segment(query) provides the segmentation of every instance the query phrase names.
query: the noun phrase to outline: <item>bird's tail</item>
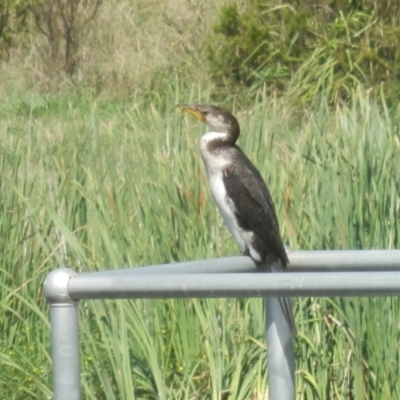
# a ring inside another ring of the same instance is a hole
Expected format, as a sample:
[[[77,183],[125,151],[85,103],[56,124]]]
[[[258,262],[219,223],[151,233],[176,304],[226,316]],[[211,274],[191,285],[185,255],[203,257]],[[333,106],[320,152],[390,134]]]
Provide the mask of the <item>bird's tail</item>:
[[[288,325],[293,336],[294,337],[296,336],[297,332],[297,331],[292,311],[291,304],[289,298],[278,298],[285,319]]]

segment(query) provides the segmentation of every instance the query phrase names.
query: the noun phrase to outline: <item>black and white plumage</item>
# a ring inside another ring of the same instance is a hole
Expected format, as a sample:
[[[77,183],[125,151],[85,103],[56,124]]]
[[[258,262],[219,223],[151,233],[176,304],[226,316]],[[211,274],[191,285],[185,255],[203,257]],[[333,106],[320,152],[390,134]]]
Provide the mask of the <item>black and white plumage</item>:
[[[286,267],[289,262],[283,245],[273,202],[265,183],[259,172],[240,148],[235,144],[240,134],[240,127],[238,121],[231,113],[224,109],[213,105],[194,105],[178,104],[180,109],[193,115],[208,126],[211,129],[200,138],[200,150],[206,169],[211,191],[218,208],[229,230],[241,247],[243,254],[250,256],[260,269],[271,272],[277,272]],[[296,330],[289,300],[283,297],[280,302],[285,318],[293,334],[295,334]]]

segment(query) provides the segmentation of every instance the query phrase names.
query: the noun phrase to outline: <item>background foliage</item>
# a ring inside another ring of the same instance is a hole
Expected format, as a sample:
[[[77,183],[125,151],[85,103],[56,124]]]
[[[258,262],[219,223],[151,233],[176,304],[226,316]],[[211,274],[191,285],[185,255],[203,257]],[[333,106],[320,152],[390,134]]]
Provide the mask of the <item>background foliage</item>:
[[[225,2],[143,1],[114,0],[102,3],[89,21],[93,3],[79,2],[80,12],[76,66],[71,75],[65,70],[63,24],[57,24],[59,57],[54,64],[41,53],[51,44],[39,28],[32,12],[73,2],[6,2],[9,12],[9,38],[0,68],[0,313],[0,387],[3,398],[22,399],[52,398],[48,308],[41,289],[44,278],[54,268],[66,264],[80,272],[224,256],[238,252],[211,201],[196,144],[204,128],[175,110],[177,102],[217,102],[237,114],[243,130],[239,143],[264,175],[276,204],[285,242],[295,249],[344,249],[399,248],[400,209],[399,158],[399,108],[387,86],[396,89],[396,75],[381,68],[382,90],[369,90],[355,84],[365,83],[360,77],[339,92],[340,73],[326,74],[326,63],[317,64],[315,54],[301,66],[281,67],[286,57],[269,68],[289,72],[281,87],[265,79],[268,69],[247,68],[253,81],[234,81],[229,71],[224,78],[209,73],[214,67],[210,53],[234,39],[213,31],[226,16]],[[85,399],[263,399],[266,389],[264,308],[258,299],[227,300],[91,301],[80,303],[82,383]],[[400,385],[398,381],[399,302],[397,298],[325,299],[308,298],[293,301],[299,336],[296,341],[297,399],[400,399]],[[376,24],[397,24],[398,2],[347,2],[326,4],[327,19],[331,15],[338,47],[344,40],[335,29],[352,18],[387,12]],[[300,2],[287,5],[270,2],[273,18],[281,24],[281,41],[294,14],[297,28],[319,22],[292,10],[307,3]],[[259,25],[258,3],[237,1],[234,8],[239,24]],[[343,47],[355,61],[358,49],[347,45],[362,39],[350,37]],[[17,5],[25,7],[24,28],[18,28]],[[343,17],[331,10],[340,4]],[[244,33],[241,44],[252,43]],[[293,46],[301,40],[294,34]]]
[[[298,101],[309,102],[322,94],[330,101],[348,98],[355,86],[362,85],[368,89],[383,91],[388,99],[398,99],[399,93],[398,81],[400,70],[399,58],[400,38],[400,5],[390,0],[377,2],[371,0],[357,1],[326,0],[317,3],[307,0],[300,0],[284,3],[278,0],[268,2],[252,0],[241,11],[236,3],[222,7],[218,21],[214,28],[214,34],[208,42],[208,57],[217,82],[234,85],[241,84],[248,86],[254,85],[259,86],[266,85],[268,91],[282,93],[295,88],[293,95]]]
[[[309,104],[322,96],[330,103],[350,98],[354,89],[361,86],[379,96],[382,90],[389,104],[398,102],[399,92],[400,5],[394,0],[326,0],[317,3],[307,0],[284,2],[277,0],[262,1],[256,0],[221,2],[199,6],[180,0],[168,1],[159,6],[154,0],[147,3],[118,0],[104,4],[79,0],[1,0],[0,5],[0,42],[2,59],[29,62],[30,78],[47,90],[58,89],[66,80],[95,93],[113,92],[126,97],[143,88],[143,94],[168,84],[179,76],[181,82],[194,81],[208,82],[211,77],[214,83],[214,98],[219,100],[233,93],[237,96],[247,88],[266,91],[271,94],[286,95],[292,102]],[[103,30],[104,26],[113,26],[111,30]]]

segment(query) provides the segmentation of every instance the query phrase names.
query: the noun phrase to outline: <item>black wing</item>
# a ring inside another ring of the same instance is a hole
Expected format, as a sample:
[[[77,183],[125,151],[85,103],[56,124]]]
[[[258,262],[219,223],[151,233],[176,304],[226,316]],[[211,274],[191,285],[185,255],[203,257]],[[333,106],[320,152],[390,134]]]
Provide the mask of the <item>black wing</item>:
[[[225,185],[228,197],[232,198],[236,207],[236,215],[242,228],[254,232],[257,236],[264,244],[266,253],[281,260],[284,268],[287,264],[288,260],[282,241],[280,234],[278,221],[276,215],[274,204],[266,186],[260,174],[251,162],[239,148],[234,149],[240,153],[240,162],[233,162],[233,164],[224,170],[224,174],[223,178]]]

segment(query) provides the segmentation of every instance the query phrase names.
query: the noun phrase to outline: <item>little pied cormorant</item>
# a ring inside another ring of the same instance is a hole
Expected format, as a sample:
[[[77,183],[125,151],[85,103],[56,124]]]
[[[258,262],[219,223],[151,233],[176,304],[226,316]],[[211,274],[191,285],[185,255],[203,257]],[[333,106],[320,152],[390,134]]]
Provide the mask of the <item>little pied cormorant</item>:
[[[197,105],[177,104],[178,108],[194,116],[208,126],[211,129],[200,138],[200,150],[206,169],[211,192],[227,227],[239,244],[244,255],[250,256],[259,268],[267,271],[276,272],[280,271],[286,267],[289,261],[280,235],[279,226],[273,202],[265,183],[259,172],[240,148],[235,144],[240,134],[240,127],[238,121],[231,113],[224,109],[213,105]],[[292,334],[297,334],[289,299],[280,297],[279,301],[284,315]]]

